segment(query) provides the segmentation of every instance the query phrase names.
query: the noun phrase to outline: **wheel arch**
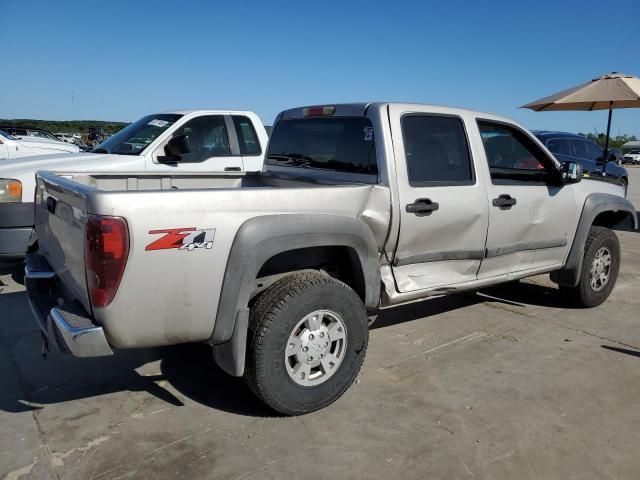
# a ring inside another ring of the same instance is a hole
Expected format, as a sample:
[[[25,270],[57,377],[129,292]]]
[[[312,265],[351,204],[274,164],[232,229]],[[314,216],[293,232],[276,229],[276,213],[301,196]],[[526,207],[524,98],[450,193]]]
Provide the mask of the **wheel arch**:
[[[371,230],[357,218],[335,215],[311,214],[283,214],[255,217],[248,220],[238,229],[227,262],[217,313],[209,343],[218,344],[229,341],[234,333],[237,314],[248,308],[254,283],[263,267],[279,255],[306,249],[331,248],[354,253],[348,256],[353,263],[349,267],[359,266],[356,272],[359,278],[354,285],[356,290],[361,296],[366,307],[375,308],[378,303],[380,292],[380,273],[377,247]]]
[[[573,287],[578,284],[584,255],[585,242],[592,226],[614,227],[628,220],[634,229],[638,228],[637,214],[632,204],[625,198],[611,194],[603,193],[591,193],[586,197],[572,245],[563,269],[551,272],[551,280],[562,286]]]

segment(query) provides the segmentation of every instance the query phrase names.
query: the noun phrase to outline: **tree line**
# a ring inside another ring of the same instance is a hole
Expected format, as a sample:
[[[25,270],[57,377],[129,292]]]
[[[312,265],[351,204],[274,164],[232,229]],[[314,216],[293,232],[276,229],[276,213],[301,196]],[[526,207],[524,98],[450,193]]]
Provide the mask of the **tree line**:
[[[619,148],[627,142],[632,141],[636,141],[638,140],[637,136],[624,134],[625,135],[618,135],[614,137],[609,136],[609,148]],[[578,134],[599,145],[604,148],[606,138],[606,134],[602,133],[597,134],[593,133],[578,133]]]
[[[68,133],[88,133],[90,127],[97,127],[103,129],[106,133],[110,135],[118,131],[129,124],[125,122],[101,121],[86,120],[68,121],[34,120],[36,119],[0,119],[0,125],[5,125],[20,128],[38,128],[47,130],[53,133],[63,132]]]

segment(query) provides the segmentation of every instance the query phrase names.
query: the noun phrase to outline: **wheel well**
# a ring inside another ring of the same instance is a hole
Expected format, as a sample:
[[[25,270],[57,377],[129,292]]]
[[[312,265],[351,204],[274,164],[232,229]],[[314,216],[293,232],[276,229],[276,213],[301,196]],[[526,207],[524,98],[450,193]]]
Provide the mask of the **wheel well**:
[[[629,227],[633,229],[634,225],[633,218],[630,212],[624,211],[604,211],[597,215],[592,224],[594,226],[600,226],[610,228],[617,226],[622,226]]]
[[[317,246],[286,251],[275,255],[265,262],[258,273],[251,296],[254,297],[277,280],[293,272],[304,270],[319,270],[346,283],[365,301],[366,289],[363,270],[358,254],[353,248],[345,246]]]

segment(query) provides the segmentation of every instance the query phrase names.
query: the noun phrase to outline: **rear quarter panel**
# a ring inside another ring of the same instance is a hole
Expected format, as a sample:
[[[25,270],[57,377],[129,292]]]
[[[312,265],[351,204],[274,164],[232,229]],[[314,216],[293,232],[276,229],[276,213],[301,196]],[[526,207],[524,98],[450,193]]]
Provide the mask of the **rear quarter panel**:
[[[104,325],[110,343],[119,348],[163,345],[206,340],[212,335],[225,269],[235,267],[226,263],[235,235],[242,223],[252,217],[270,214],[305,213],[335,214],[362,218],[366,223],[372,220],[370,199],[374,190],[389,199],[388,188],[364,185],[360,186],[345,186],[290,188],[254,188],[157,192],[97,192],[87,199],[87,212],[125,217],[131,236],[129,258],[120,286],[112,304],[108,308],[94,310],[95,318]],[[183,250],[175,248],[148,250],[149,245],[164,235],[150,232],[170,229],[215,230],[212,247]],[[379,245],[384,242],[383,228],[378,228]],[[377,216],[388,222],[390,212],[383,212]]]

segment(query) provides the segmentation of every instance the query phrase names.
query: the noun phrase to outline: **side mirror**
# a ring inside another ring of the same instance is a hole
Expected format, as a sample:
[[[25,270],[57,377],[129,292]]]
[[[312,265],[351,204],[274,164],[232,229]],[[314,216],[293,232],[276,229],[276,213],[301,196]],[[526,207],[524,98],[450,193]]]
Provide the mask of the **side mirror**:
[[[570,161],[562,162],[562,168],[561,172],[562,176],[562,183],[568,184],[577,183],[581,181],[583,174],[583,168],[579,163]]]
[[[162,163],[175,163],[181,161],[181,157],[183,154],[190,153],[190,145],[187,135],[179,135],[170,139],[164,147],[166,156],[158,156],[157,160]]]
[[[190,146],[189,141],[187,135],[179,135],[170,139],[165,148],[165,153],[170,156],[179,156],[190,152]]]

